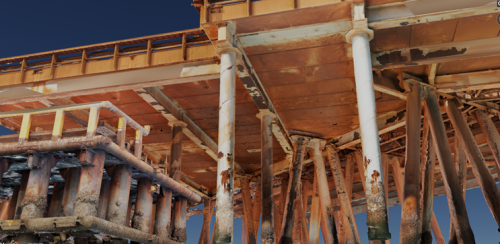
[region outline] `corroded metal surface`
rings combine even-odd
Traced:
[[[112,172],[112,176],[110,188],[109,193],[109,200],[107,212],[106,216],[106,220],[120,225],[126,226],[128,210],[130,190],[131,181],[132,177],[131,166],[127,165],[114,165],[110,171]]]
[[[411,85],[411,91],[408,95],[407,106],[406,129],[406,157],[403,198],[401,223],[400,230],[400,244],[409,244],[418,243],[420,239],[420,228],[421,224],[420,219],[420,180],[420,139],[421,117],[421,85],[417,82],[413,82]]]
[[[261,200],[262,208],[262,222],[261,233],[262,243],[267,244],[274,244],[274,213],[273,186],[273,163],[272,128],[272,114],[263,114],[261,117],[261,166],[262,196]]]
[[[110,179],[103,179],[101,185],[100,193],[99,198],[98,212],[97,217],[101,218],[102,219],[106,219],[107,212],[109,204],[109,201],[111,181]]]
[[[80,178],[80,182],[78,188],[78,192],[76,195],[75,206],[73,215],[78,216],[97,216],[98,204],[99,198],[99,194],[104,166],[106,153],[101,150],[94,150],[91,161],[91,164],[82,166]]]
[[[424,118],[423,127],[422,146],[420,156],[420,169],[422,182],[421,197],[421,234],[421,244],[432,244],[432,238],[431,231],[432,229],[432,219],[434,215],[433,209],[434,189],[434,173],[436,162],[436,156],[435,148],[432,141],[432,136],[430,132],[429,123],[428,119]],[[424,116],[429,117],[426,113]]]
[[[458,241],[458,243],[463,244],[475,243],[474,235],[470,226],[464,200],[462,197],[463,193],[459,185],[459,181],[455,170],[449,143],[446,135],[446,131],[441,114],[435,90],[432,88],[425,88],[424,96],[426,109],[429,115],[428,119],[432,134],[433,141],[436,148],[437,155],[439,162],[441,172],[443,176],[451,219],[456,230]]]
[[[151,192],[152,180],[147,178],[140,178],[138,181],[137,191],[137,195],[135,208],[134,215],[132,219],[132,228],[148,233],[150,233],[151,222],[154,221],[153,212],[153,193]]]

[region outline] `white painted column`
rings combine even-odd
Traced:
[[[357,97],[360,129],[362,142],[363,162],[366,179],[366,190],[367,214],[368,236],[369,240],[383,240],[390,239],[391,236],[388,229],[388,222],[386,202],[383,178],[383,174],[376,113],[375,98],[372,73],[372,69],[369,40],[373,38],[373,31],[367,28],[367,21],[364,15],[364,8],[363,4],[354,4],[353,28],[346,36],[346,40],[352,44]]]

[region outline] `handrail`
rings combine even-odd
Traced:
[[[143,127],[118,108],[108,101],[97,102],[80,104],[75,104],[60,106],[32,109],[4,112],[0,112],[0,119],[20,117],[23,117],[23,119],[19,135],[20,142],[26,141],[29,137],[32,116],[37,115],[56,114],[53,133],[53,139],[56,140],[61,138],[64,119],[64,112],[78,111],[85,110],[90,110],[89,119],[87,129],[87,136],[94,136],[97,126],[100,109],[107,109],[111,112],[120,117],[120,123],[124,123],[136,130],[136,134],[138,134],[140,138],[135,139],[142,141],[142,136],[147,136],[150,131],[150,126],[145,126]]]

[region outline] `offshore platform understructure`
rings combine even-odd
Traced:
[[[465,190],[480,187],[496,223],[500,225],[500,192],[497,186],[500,161],[500,44],[500,7],[491,0],[460,1],[434,0],[194,0],[192,4],[200,13],[200,28],[176,32],[0,59],[0,124],[18,133],[0,136],[0,237],[3,241],[57,243],[187,243],[186,221],[192,214],[203,214],[204,220],[198,243],[256,243],[259,227],[263,244],[318,243],[321,231],[325,243],[361,243],[355,213],[366,212],[369,243],[390,243],[391,235],[388,226],[388,206],[402,205],[400,244],[432,243],[432,232],[437,243],[446,243],[432,209],[434,196],[446,195],[451,215],[450,243],[475,244],[465,205]],[[243,217],[243,240],[233,240],[233,219]],[[214,230],[209,229],[213,214],[216,218]],[[205,210],[192,209],[202,203]],[[499,226],[490,226],[493,234]]]

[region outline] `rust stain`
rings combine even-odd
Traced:
[[[222,178],[221,182],[223,187],[224,187],[224,191],[229,191],[230,189],[230,171],[228,170],[224,170],[226,171],[222,171],[221,174]]]
[[[382,183],[377,179],[380,177],[380,173],[378,171],[374,170],[371,176],[372,178],[372,180],[370,182],[371,186],[371,190],[372,194],[378,194],[379,192],[379,187],[378,185]]]
[[[453,48],[444,50],[438,50],[430,52],[427,52],[425,55],[423,50],[419,49],[411,49],[410,51],[411,59],[414,60],[420,60],[440,57],[457,55],[464,54],[467,50],[467,48],[462,48],[461,50],[457,50],[457,49],[458,48],[454,47]]]
[[[221,159],[224,155],[224,153],[220,151],[218,154],[218,159]]]

